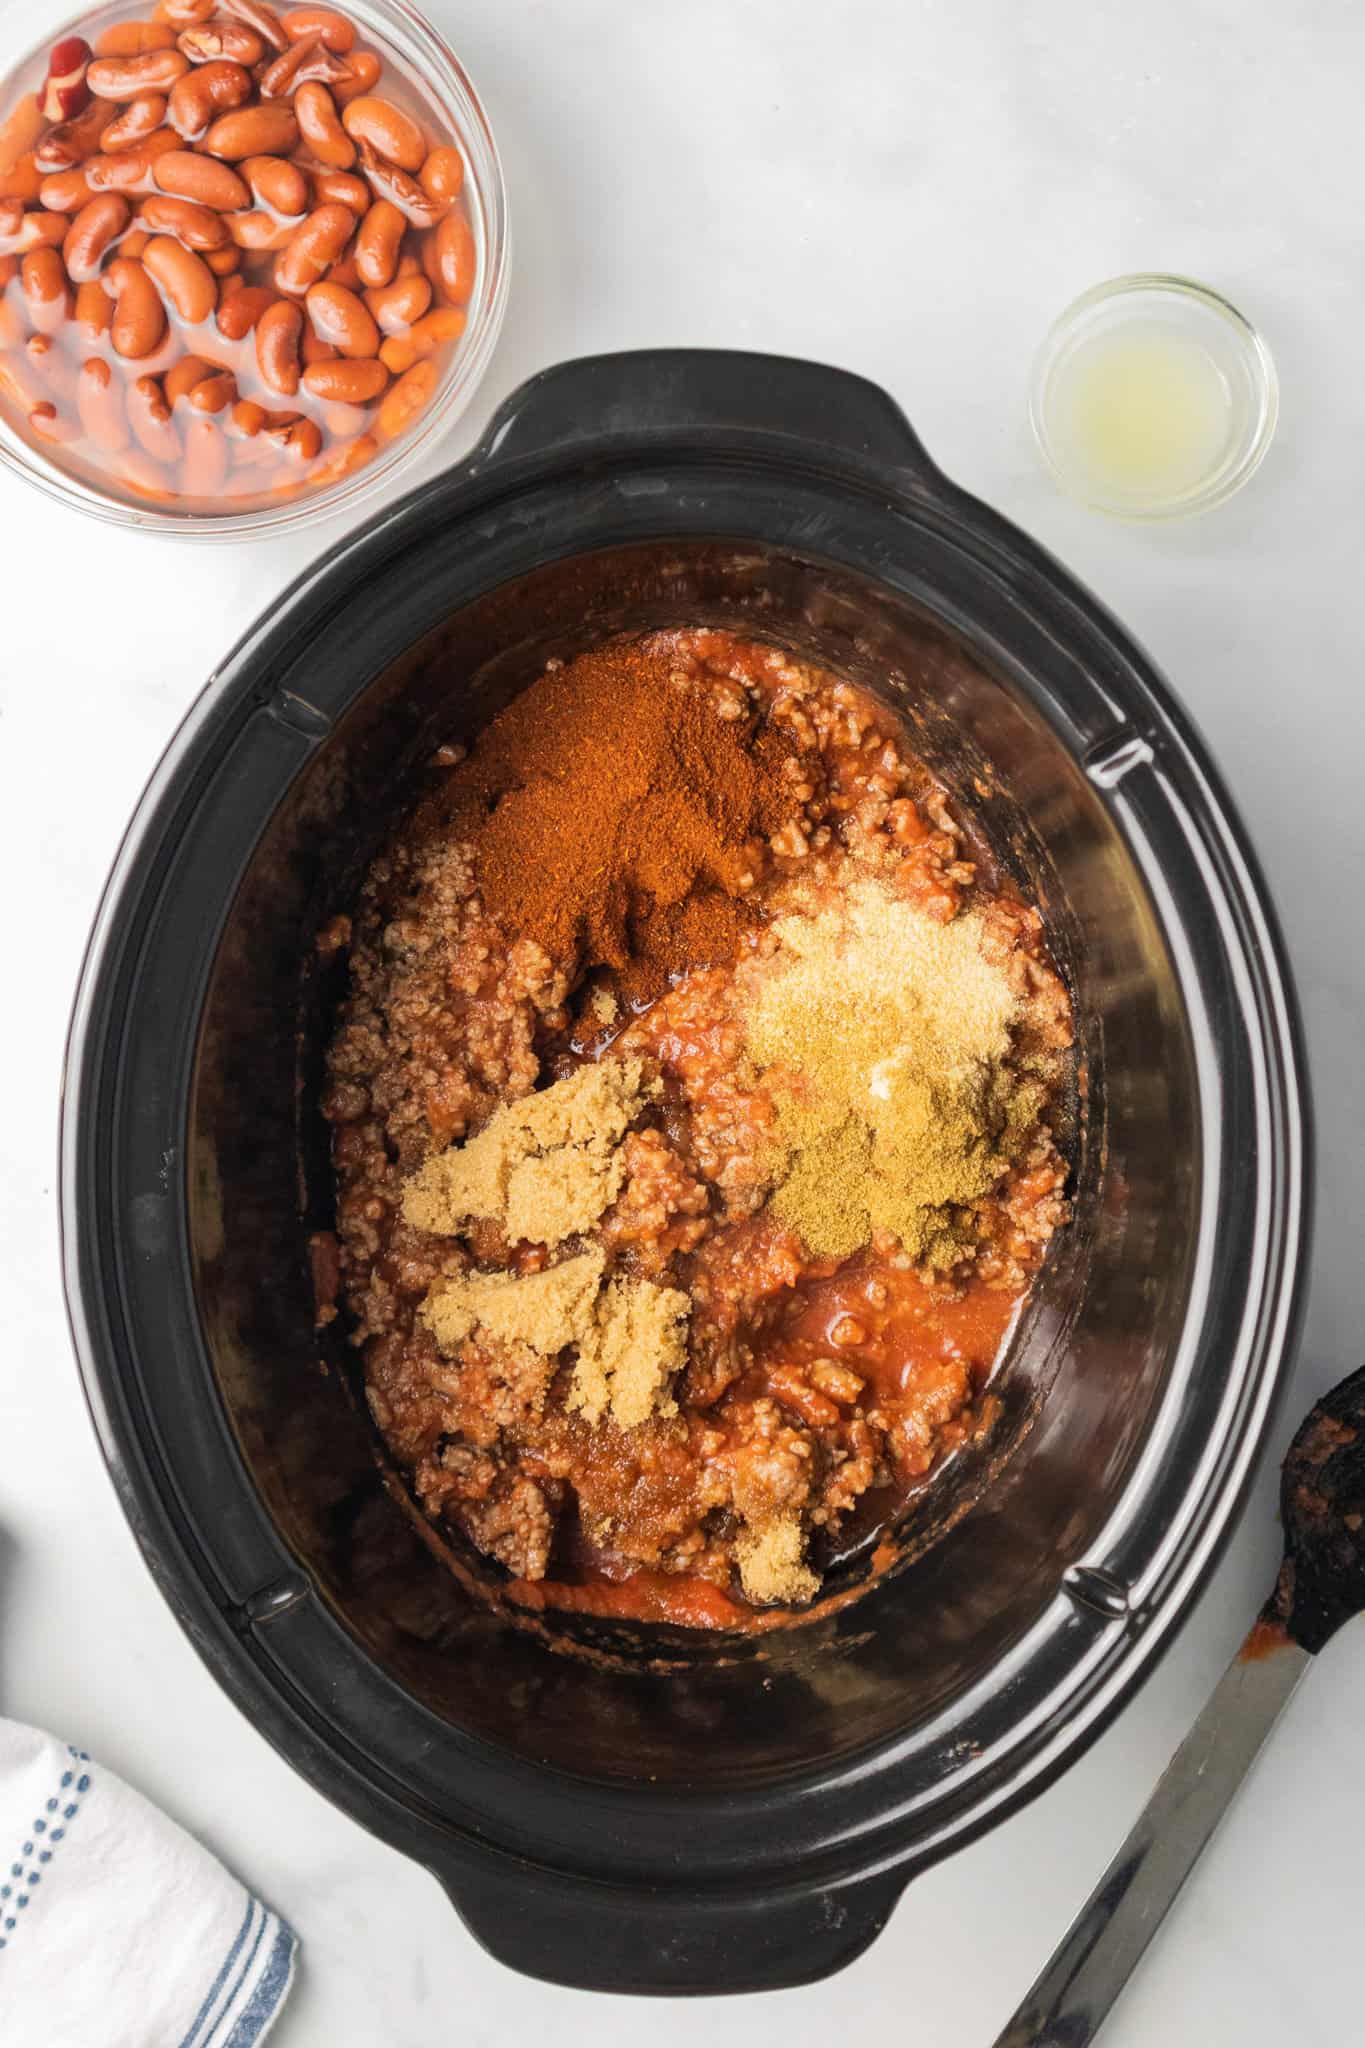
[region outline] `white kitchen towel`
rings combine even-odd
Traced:
[[[84,1753],[34,1729],[0,1718],[0,2042],[26,2048],[253,2048],[268,2035],[292,1980],[297,1942],[291,1929],[243,1888],[206,1850],[135,1791]]]

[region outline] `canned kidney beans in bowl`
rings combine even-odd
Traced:
[[[255,0],[124,0],[61,26],[0,85],[0,459],[52,495],[116,523],[213,538],[258,536],[352,504],[391,477],[466,405],[492,351],[505,307],[508,259],[505,197],[497,150],[477,96],[455,57],[405,0],[274,9]]]

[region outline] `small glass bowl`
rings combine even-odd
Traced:
[[[65,470],[0,412],[0,462],[53,498],[111,524],[187,539],[258,540],[355,508],[391,482],[464,411],[488,365],[503,322],[509,284],[510,236],[501,160],[484,108],[463,66],[424,16],[406,0],[338,0],[338,5],[403,82],[415,102],[431,109],[430,126],[458,142],[466,159],[464,198],[477,249],[478,269],[465,329],[447,360],[438,387],[411,427],[350,476],[311,492],[306,487],[279,503],[211,512],[129,501]],[[0,119],[22,93],[39,87],[54,43],[78,34],[93,43],[103,29],[138,12],[153,13],[155,0],[139,11],[131,0],[113,2],[56,23],[44,32],[40,45],[7,69],[0,81]]]
[[[1041,454],[1061,488],[1093,508],[1131,520],[1168,520],[1206,509],[1230,498],[1256,471],[1274,436],[1278,413],[1278,381],[1271,352],[1253,325],[1221,295],[1194,281],[1177,276],[1145,273],[1119,277],[1088,290],[1064,311],[1047,334],[1033,369],[1029,398],[1030,423]],[[1153,383],[1148,395],[1157,404],[1162,355],[1177,384],[1180,363],[1203,387],[1165,392],[1170,401],[1183,400],[1189,413],[1189,474],[1169,477],[1164,489],[1156,479],[1122,481],[1083,449],[1078,396],[1106,352],[1127,347],[1132,377]]]

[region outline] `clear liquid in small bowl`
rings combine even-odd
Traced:
[[[1097,288],[1070,307],[1052,329],[1036,368],[1031,403],[1034,430],[1043,453],[1062,485],[1092,506],[1133,518],[1153,518],[1198,509],[1229,495],[1256,467],[1274,429],[1277,400],[1273,364],[1260,339],[1232,306],[1201,287],[1177,279],[1133,278]]]
[[[1160,325],[1144,323],[1099,336],[1076,351],[1059,380],[1052,401],[1053,430],[1065,463],[1106,495],[1163,501],[1196,491],[1220,466],[1234,431],[1234,400],[1229,380],[1211,353],[1196,340]]]

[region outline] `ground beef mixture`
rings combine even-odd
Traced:
[[[701,1626],[743,1627],[759,1608],[808,1605],[833,1559],[875,1536],[982,1421],[985,1384],[1050,1237],[1065,1217],[1066,1170],[1054,1136],[1072,1018],[1035,909],[998,876],[886,706],[771,646],[700,628],[652,636],[608,656],[650,684],[648,717],[625,718],[623,669],[592,671],[592,655],[547,676],[533,727],[545,778],[517,780],[515,706],[472,749],[444,748],[432,766],[432,789],[369,873],[353,923],[327,935],[350,945],[350,986],[331,1051],[323,1109],[334,1128],[338,1257],[321,1259],[363,1361],[372,1416],[426,1511],[505,1569],[510,1600]],[[1008,985],[1008,1041],[991,1086],[1010,1081],[1012,1108],[973,1155],[971,1196],[939,1207],[918,1236],[874,1228],[853,1253],[812,1250],[810,1174],[783,1208],[784,1135],[807,1079],[756,1063],[746,1033],[784,961],[782,933],[816,928],[871,879],[910,913],[945,927],[970,917],[982,954]],[[595,1182],[573,1181],[549,1243],[509,1234],[498,1189],[516,1172],[563,1176],[564,1151],[534,1151],[533,1119],[505,1112],[597,1062],[628,1062],[606,1139],[589,1153]],[[621,749],[653,747],[636,792],[624,767],[605,823],[555,772],[555,721],[588,702],[606,674],[600,719],[620,718]],[[612,1373],[614,1330],[672,1346],[614,1407]],[[571,856],[563,901],[534,831],[558,803]],[[536,1294],[510,1284],[566,1266],[550,1287],[557,1326]],[[732,761],[724,801],[701,787],[712,756]],[[674,725],[643,733],[662,701]],[[569,1096],[559,1144],[575,1142]]]

